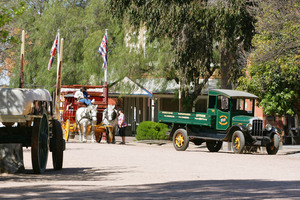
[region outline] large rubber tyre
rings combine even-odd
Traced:
[[[213,140],[209,141],[211,140],[207,141],[206,140],[206,145],[209,151],[212,152],[217,152],[221,149],[223,142],[221,141],[217,141]]]
[[[40,174],[44,172],[46,168],[48,156],[49,148],[49,126],[48,119],[46,114],[44,114],[42,118],[36,118],[34,119],[34,123],[32,131],[31,142],[31,150],[32,164],[33,170],[35,174]]]
[[[272,139],[272,142],[267,145],[266,144],[266,149],[269,155],[273,155],[277,154],[278,150],[279,150],[280,140],[280,136],[276,134],[275,133],[271,139]]]
[[[63,133],[61,125],[59,121],[57,120],[53,120],[53,138],[52,136],[50,143],[51,141],[50,147],[51,145],[52,154],[53,166],[54,170],[58,170],[62,169],[63,163],[63,152],[65,149],[65,142],[63,138]]]
[[[242,132],[240,131],[235,131],[232,136],[232,148],[234,153],[242,154],[244,150],[245,146],[245,138]]]
[[[70,132],[70,120],[68,120],[70,119],[66,120],[66,123],[65,121],[63,128],[64,126],[63,133],[64,137],[63,135],[65,141],[68,141],[69,140]]]
[[[184,151],[188,148],[189,144],[189,138],[187,134],[187,131],[184,129],[179,129],[177,130],[176,130],[173,136],[173,144],[174,148],[178,151]]]

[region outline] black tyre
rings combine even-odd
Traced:
[[[217,141],[211,140],[213,141],[206,141],[206,145],[209,151],[212,152],[217,152],[221,149],[223,142],[221,141]]]
[[[179,129],[177,130],[176,130],[173,136],[173,144],[174,146],[177,151],[184,151],[188,148],[189,142],[189,138],[187,134],[187,131],[184,129]]]
[[[279,150],[280,140],[280,136],[276,134],[274,134],[271,139],[272,139],[272,142],[267,145],[266,144],[266,149],[269,155],[273,155],[277,154],[278,150]]]
[[[61,124],[59,121],[55,120],[53,120],[53,136],[51,139],[50,144],[52,153],[52,157],[54,170],[58,170],[62,169],[63,161],[63,152],[65,148],[65,142],[63,138],[63,133],[62,129]]]
[[[46,168],[48,156],[49,148],[49,128],[48,119],[46,114],[44,114],[42,118],[36,118],[34,119],[34,123],[32,131],[31,142],[31,152],[32,164],[33,170],[35,174],[40,174],[44,172]]]
[[[242,132],[240,131],[235,131],[232,136],[232,148],[235,154],[236,153],[242,154],[244,150],[245,146],[245,138]]]

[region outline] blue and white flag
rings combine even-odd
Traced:
[[[107,35],[105,34],[101,43],[98,51],[101,56],[102,56],[103,60],[103,69],[104,71],[107,67],[107,59],[108,61],[107,56]]]

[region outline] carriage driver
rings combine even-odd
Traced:
[[[93,102],[94,104],[94,98],[92,102],[89,98],[90,96],[87,92],[85,87],[84,86],[79,90],[81,91],[76,91],[76,94],[75,92],[74,97],[78,99],[78,101],[83,103],[88,106],[90,106]]]

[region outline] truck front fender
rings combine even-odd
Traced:
[[[246,138],[252,137],[249,134],[249,133],[246,127],[241,125],[236,125],[229,127],[226,131],[226,137],[222,140],[225,141],[231,142],[232,136],[235,131],[241,131],[244,135],[246,140],[248,139]]]
[[[171,139],[172,141],[173,137],[173,136],[176,130],[180,128],[182,128],[186,130],[186,125],[174,123],[171,125],[172,127],[169,133],[169,139]]]

